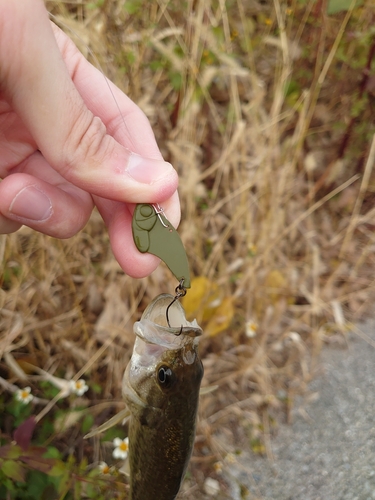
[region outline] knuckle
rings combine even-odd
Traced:
[[[72,237],[78,233],[85,225],[85,221],[83,219],[76,222],[72,222],[57,224],[53,227],[46,229],[45,232],[51,236],[61,239],[68,239]]]
[[[109,139],[106,128],[101,119],[85,109],[78,115],[69,131],[68,135],[63,146],[64,156],[60,171],[64,177],[68,179],[72,176],[75,176],[83,164],[89,159],[91,163],[101,164],[109,152]]]

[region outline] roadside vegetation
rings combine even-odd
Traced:
[[[81,51],[141,107],[150,120],[165,159],[171,162],[179,173],[182,220],[179,231],[187,250],[194,280],[183,304],[190,318],[196,317],[205,332],[199,348],[205,369],[203,385],[218,387],[201,398],[195,450],[179,499],[205,498],[206,478],[216,479],[225,498],[227,486],[220,472],[245,448],[271,456],[270,442],[279,422],[290,419],[295,397],[305,393],[315,371],[323,345],[330,342],[346,348],[346,334],[359,322],[373,312],[375,268],[375,182],[374,161],[375,71],[375,14],[371,0],[186,0],[136,0],[52,1],[45,2],[55,21],[73,39]],[[172,293],[177,283],[163,264],[148,279],[136,280],[124,275],[111,253],[108,236],[97,212],[79,235],[61,242],[24,228],[14,234],[0,237],[0,499],[127,499],[126,477],[118,471],[121,441],[126,435],[126,426],[117,426],[87,441],[83,436],[125,407],[121,397],[122,377],[133,348],[132,326],[150,301],[161,292]],[[254,498],[244,489],[242,498]]]

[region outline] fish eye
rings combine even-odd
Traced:
[[[175,376],[173,372],[169,367],[163,365],[161,366],[160,366],[157,373],[157,377],[159,384],[162,388],[169,388],[174,384],[175,380]]]

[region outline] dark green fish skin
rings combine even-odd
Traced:
[[[145,311],[140,322],[136,323],[134,329],[137,336],[132,357],[124,376],[123,389],[124,397],[130,411],[129,436],[130,500],[174,500],[178,493],[193,449],[200,385],[203,375],[203,367],[198,355],[198,337],[202,332],[196,323],[188,323],[181,305],[177,302],[171,307],[170,318],[175,327],[169,328],[165,318],[165,310],[172,300],[172,296],[164,294],[156,298]],[[179,325],[183,326],[181,334],[176,335],[181,329]]]

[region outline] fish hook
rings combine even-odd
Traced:
[[[179,283],[175,290],[175,296],[171,302],[168,306],[166,310],[166,317],[168,325],[171,328],[169,317],[169,310],[172,305],[178,300],[186,295],[187,291],[185,287],[184,286],[184,279],[182,278]],[[181,334],[183,329],[183,325],[181,325],[180,331],[176,336],[182,335]]]

